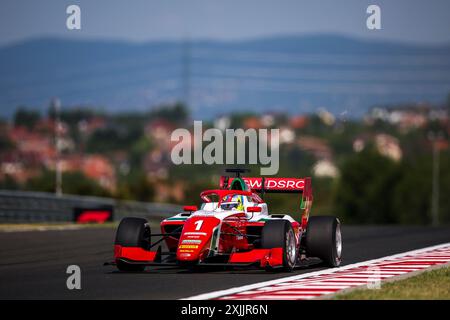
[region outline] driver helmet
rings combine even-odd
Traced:
[[[244,210],[243,201],[242,195],[226,195],[222,200],[221,209],[224,210]]]

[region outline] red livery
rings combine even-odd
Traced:
[[[319,258],[332,267],[339,266],[341,261],[342,245],[339,219],[331,216],[309,217],[313,198],[310,178],[265,178],[241,177],[246,169],[228,169],[227,172],[235,173],[235,177],[221,176],[218,189],[204,191],[200,194],[201,206],[184,206],[185,211],[161,221],[161,233],[153,234],[146,219],[130,217],[122,219],[116,234],[114,257],[114,263],[121,271],[143,271],[146,266],[176,265],[183,267],[214,266],[247,267],[253,266],[273,270],[293,270],[300,261],[309,257]],[[263,200],[264,194],[269,192],[300,193],[300,207],[295,220],[291,215],[269,213],[268,204]]]

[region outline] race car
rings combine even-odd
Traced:
[[[256,267],[272,270],[281,270],[292,271],[302,260],[311,257],[320,258],[328,267],[336,267],[340,265],[342,252],[341,223],[335,216],[309,216],[313,200],[311,184],[311,178],[284,178],[240,177],[247,169],[227,169],[225,174],[232,173],[235,177],[221,176],[218,189],[203,191],[200,195],[202,202],[200,208],[192,205],[184,207],[184,211],[162,221],[160,225],[162,233],[152,234],[148,221],[142,218],[132,217],[123,218],[117,229],[114,248],[114,263],[120,271],[143,271],[146,266],[176,266],[192,268],[203,266]],[[267,203],[263,200],[264,194],[273,192],[293,194],[300,194],[300,209],[296,220],[291,215],[270,213]],[[166,251],[162,250],[162,242],[165,242]]]

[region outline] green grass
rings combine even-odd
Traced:
[[[401,280],[386,283],[382,282],[381,289],[357,289],[346,293],[338,294],[334,299],[347,300],[374,300],[415,299],[450,299],[450,267],[445,267],[424,272],[416,276]]]

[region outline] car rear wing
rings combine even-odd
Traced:
[[[222,176],[220,180],[220,189],[235,189],[236,185],[243,190],[247,190],[260,193],[262,198],[265,193],[301,193],[301,199],[300,208],[302,212],[302,223],[306,224],[312,204],[313,199],[311,181],[311,177],[299,178],[286,178],[264,177],[240,177],[230,178],[226,176]]]
[[[275,178],[267,177],[269,178],[261,177],[263,178],[253,177],[244,177],[242,178],[250,190],[257,192],[266,193],[308,193],[311,188],[311,178]]]

